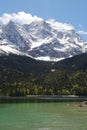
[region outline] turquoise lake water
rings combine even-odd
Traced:
[[[0,130],[87,130],[87,107],[81,107],[77,106],[80,104],[77,102],[46,102],[42,103],[1,103],[0,106]]]

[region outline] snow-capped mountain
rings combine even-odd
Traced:
[[[62,28],[59,26],[54,26],[56,25],[52,22],[42,20],[44,19],[39,19],[41,20],[33,21],[28,24],[21,24],[11,21],[10,21],[6,24],[1,26],[0,29],[0,54],[7,54],[11,53],[19,55],[24,55],[31,56],[36,59],[41,60],[53,61],[57,61],[63,59],[86,52],[87,51],[87,47],[86,43],[82,40],[79,34],[77,34],[73,28],[66,28],[62,26]]]

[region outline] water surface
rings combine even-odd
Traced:
[[[79,107],[78,104],[80,103],[76,102],[51,102],[37,103],[33,102],[35,103],[1,103],[0,106],[0,130],[87,130],[87,107]]]

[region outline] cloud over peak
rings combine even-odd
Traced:
[[[1,25],[6,24],[10,21],[12,21],[19,24],[23,25],[24,24],[29,24],[34,21],[42,21],[43,19],[39,17],[35,16],[33,16],[29,13],[24,13],[26,12],[22,11],[21,12],[9,14],[8,13],[4,13],[1,17],[0,15],[0,23]],[[46,21],[46,22],[50,24],[53,28],[57,29],[58,27],[58,30],[63,30],[61,31],[66,30],[72,30],[75,28],[70,24],[58,22],[53,19],[51,19]]]
[[[42,20],[42,19],[36,16],[32,16],[31,14],[23,12],[22,10],[21,12],[9,14],[8,13],[4,13],[0,18],[0,24],[6,24],[10,21],[11,21],[21,24],[28,24],[32,22],[33,21],[38,21]]]
[[[14,21],[12,22],[18,23],[22,25],[25,24],[29,24],[34,21],[42,21],[43,19],[39,17],[35,16],[33,16],[29,13],[24,13],[26,12],[22,11],[21,12],[9,14],[8,13],[4,13],[0,18],[0,24],[3,24],[1,25],[6,24],[10,21]],[[57,29],[58,27],[58,30],[73,30],[74,28],[72,25],[64,23],[57,22],[53,19],[48,20],[46,22],[50,24],[53,28]]]
[[[87,35],[87,31],[81,30],[80,29],[77,33],[81,35]]]
[[[58,30],[74,30],[74,27],[70,24],[58,22],[53,19],[49,19],[51,20],[46,21],[50,24],[56,29],[58,28]]]
[[[35,16],[33,16],[29,13],[25,13],[24,11],[21,11],[17,13],[10,13],[12,14],[5,13],[1,16],[0,17],[0,25],[6,24],[10,21],[12,21],[19,24],[23,25],[24,24],[29,24],[33,22],[34,21],[42,21],[43,19],[39,17]],[[58,29],[59,31],[68,30],[66,31],[70,30],[74,30],[74,27],[70,24],[59,22],[58,22],[53,19],[50,19],[45,21],[50,24],[54,29]],[[79,34],[82,35],[87,35],[87,32],[82,29],[76,32]],[[82,27],[82,25],[78,25],[80,26],[81,29]]]

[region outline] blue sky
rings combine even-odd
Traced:
[[[61,22],[66,23],[72,24],[75,28],[77,30],[83,30],[83,34],[84,32],[85,34],[84,38],[87,39],[87,15],[86,17],[87,9],[87,0],[13,0],[15,1],[9,0],[1,0],[0,3],[0,16],[4,13],[16,13],[22,11],[26,12],[27,13],[32,13],[30,14],[35,15],[42,18],[46,20],[49,19],[53,18],[54,19],[57,21]]]

